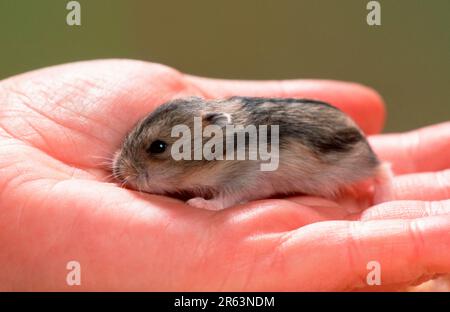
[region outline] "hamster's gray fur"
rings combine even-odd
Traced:
[[[226,99],[208,100],[197,97],[176,99],[162,105],[139,122],[126,137],[113,162],[113,174],[132,188],[150,193],[185,197],[190,205],[208,209],[220,209],[251,200],[265,198],[277,195],[306,194],[332,198],[338,195],[341,190],[376,175],[381,165],[362,132],[348,116],[333,106],[324,102],[308,99],[248,97],[235,96]],[[225,124],[242,125],[279,125],[279,165],[276,171],[260,171],[261,160],[174,160],[170,153],[170,146],[179,138],[171,137],[171,131],[174,126],[183,124],[193,129],[194,117],[201,117],[205,125],[215,124],[225,128]],[[154,154],[149,149],[150,145],[158,140],[167,144],[165,152]],[[246,140],[246,149],[250,148]]]

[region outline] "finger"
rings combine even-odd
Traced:
[[[392,177],[387,184],[381,186],[376,192],[376,202],[380,202],[407,199],[405,200],[423,200],[427,201],[449,199],[450,197],[450,170],[444,170],[444,171],[409,174]]]
[[[360,216],[355,216],[355,220],[367,221],[370,220],[395,219],[414,219],[424,217],[448,215],[450,218],[450,200],[434,201],[401,200],[397,201],[394,201],[382,203],[369,208],[362,212]]]
[[[233,96],[231,95],[253,96],[276,97],[310,98],[324,101],[334,105],[350,115],[365,133],[372,134],[380,132],[383,126],[385,113],[383,101],[379,95],[374,90],[356,83],[322,80],[295,80],[273,81],[251,81],[229,80],[212,79],[190,76],[186,76],[187,81],[201,90],[207,96],[211,98]]]
[[[267,200],[261,200],[253,201],[248,203],[224,210],[217,214],[217,218],[221,219],[220,223],[226,226],[228,225],[230,229],[237,229],[241,236],[244,236],[251,233],[269,233],[284,232],[298,228],[307,224],[327,220],[325,214],[307,205],[302,205],[291,200],[281,199],[271,199]]]
[[[412,220],[387,220],[362,222],[334,221],[314,223],[283,235],[273,235],[265,239],[272,241],[272,252],[262,263],[270,263],[270,269],[260,263],[254,267],[262,271],[255,270],[252,282],[253,289],[266,290],[352,290],[368,286],[367,277],[370,271],[367,267],[370,262],[375,261],[381,266],[381,286],[412,283],[430,274],[450,273],[450,218],[429,217]],[[259,237],[257,241],[261,242],[264,238]]]
[[[416,172],[435,171],[450,168],[450,122],[447,122],[431,126],[409,132],[397,134],[390,134],[371,136],[369,140],[375,152],[382,159],[391,163],[393,168],[394,172],[398,174]]]

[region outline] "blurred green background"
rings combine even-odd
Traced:
[[[66,25],[66,0],[0,0],[0,79],[19,73],[45,66],[80,60],[115,57],[139,59],[163,63],[192,74],[223,78],[256,79],[321,78],[356,81],[373,87],[381,93],[387,103],[388,113],[386,131],[402,131],[450,119],[450,0],[381,0],[382,25],[370,27],[366,24],[367,0],[220,0],[156,1],[134,0],[79,0],[82,11],[82,26],[70,26]]]

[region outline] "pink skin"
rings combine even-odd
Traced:
[[[69,64],[26,73],[0,82],[0,290],[314,290],[399,289],[439,274],[450,273],[450,122],[402,134],[376,135],[382,127],[384,112],[382,100],[374,91],[358,84],[330,81],[299,80],[258,82],[217,80],[188,76],[161,65],[125,60],[109,60]],[[350,197],[340,203],[312,197],[300,197],[257,201],[217,212],[192,208],[180,201],[165,197],[134,192],[106,182],[109,172],[101,168],[99,157],[110,157],[136,121],[161,103],[174,97],[197,95],[213,98],[237,95],[292,97],[311,97],[334,103],[350,115],[370,137],[370,142],[382,160],[391,162],[395,173],[391,191],[385,202],[350,215],[348,205],[357,205]],[[82,286],[66,286],[66,263],[71,260],[79,260],[82,270]],[[377,260],[382,268],[382,286],[366,286],[367,262]]]

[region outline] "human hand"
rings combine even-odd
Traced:
[[[197,95],[209,98],[241,95],[315,98],[333,103],[351,116],[368,135],[380,132],[384,116],[383,103],[375,92],[358,84],[309,80],[261,82],[226,81],[187,76],[161,65],[122,60],[109,60],[68,64],[27,73],[0,82],[0,290],[328,290],[381,289],[366,285],[367,263],[373,260],[380,262],[383,289],[398,288],[439,274],[450,273],[450,171],[446,170],[450,163],[450,124],[446,123],[405,134],[377,135],[371,137],[370,142],[381,159],[391,162],[396,176],[385,202],[356,213],[350,213],[348,208],[357,205],[350,197],[340,203],[312,197],[297,197],[256,201],[217,212],[195,209],[175,199],[130,191],[108,181],[109,171],[102,168],[100,159],[111,156],[136,121],[162,103],[175,97]],[[68,287],[66,283],[66,263],[76,259],[81,265],[81,286]]]

